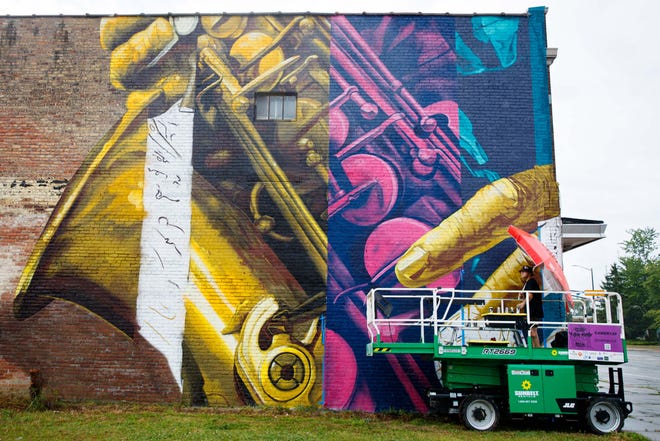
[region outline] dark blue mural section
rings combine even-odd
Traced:
[[[457,70],[460,76],[458,99],[462,116],[461,133],[462,161],[464,172],[461,193],[464,200],[470,199],[478,189],[491,182],[531,168],[537,163],[534,145],[534,113],[531,90],[532,82],[527,20],[509,16],[477,16],[456,22],[457,46]],[[479,289],[486,279],[502,263],[502,257],[515,250],[515,242],[510,238],[498,246],[474,258],[464,269],[463,288],[468,289]]]
[[[325,402],[328,407],[373,410],[403,407],[426,411],[424,389],[438,384],[434,362],[410,356],[365,357],[365,345],[370,340],[365,326],[364,307],[366,293],[373,287],[434,287],[479,289],[516,247],[504,232],[511,222],[535,228],[535,223],[547,214],[533,207],[546,202],[532,194],[552,176],[545,169],[536,167],[537,161],[537,128],[533,90],[533,52],[530,48],[528,17],[343,16],[332,18],[330,110],[329,265],[325,371]],[[509,198],[516,207],[529,203],[531,208],[509,210],[506,214],[498,201],[499,189],[509,184],[520,191]],[[390,335],[394,340],[409,332],[402,326]],[[403,319],[407,312],[396,310]]]

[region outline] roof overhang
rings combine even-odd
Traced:
[[[569,251],[576,248],[606,237],[605,232],[607,226],[603,221],[569,218],[562,217],[562,248],[563,252]]]

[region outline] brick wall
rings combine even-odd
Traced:
[[[12,313],[14,290],[34,246],[60,196],[87,153],[123,114],[125,95],[110,86],[108,76],[109,55],[99,45],[99,19],[78,17],[20,18],[0,18],[0,95],[4,104],[0,121],[0,273],[0,353],[3,368],[0,374],[0,387],[4,393],[26,396],[29,385],[29,370],[39,369],[48,387],[62,398],[161,400],[178,399],[178,394],[159,357],[149,360],[153,349],[145,342],[133,342],[82,308],[69,303],[56,303],[29,319],[17,322]]]
[[[369,410],[400,408],[427,410],[422,391],[438,382],[433,364],[413,356],[365,358],[364,294],[372,283],[394,286],[415,282],[393,272],[398,258],[417,240],[473,200],[472,212],[463,216],[457,244],[444,253],[458,265],[432,268],[425,285],[478,289],[516,247],[491,229],[501,204],[474,197],[501,178],[515,177],[533,190],[519,194],[521,210],[510,220],[532,230],[538,221],[557,214],[549,128],[543,125],[550,111],[542,96],[545,42],[538,37],[539,11],[534,25],[527,17],[381,16],[246,16],[187,17],[190,34],[180,21],[175,45],[170,20],[142,17],[0,17],[0,95],[4,104],[0,125],[0,389],[25,395],[30,371],[38,370],[48,390],[61,398],[188,402],[215,405],[261,404],[310,405]],[[295,95],[297,104],[295,120],[260,121],[255,119],[255,92]],[[182,97],[196,108],[193,120],[175,102]],[[462,250],[479,241],[489,244],[467,259]],[[194,83],[188,58],[196,55]],[[162,120],[169,108],[179,120]],[[467,237],[478,230],[485,237]]]

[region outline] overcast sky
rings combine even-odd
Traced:
[[[590,271],[576,266],[592,268],[597,288],[610,266],[620,255],[620,243],[628,238],[627,229],[651,226],[660,232],[660,204],[656,191],[660,189],[658,117],[660,59],[655,28],[660,11],[660,2],[652,0],[547,0],[543,1],[499,0],[446,0],[366,1],[352,0],[278,1],[238,0],[234,1],[172,0],[85,0],[7,1],[0,10],[2,14],[20,15],[43,14],[92,14],[260,12],[361,12],[490,13],[521,13],[534,6],[547,6],[548,45],[559,49],[558,56],[551,68],[551,78],[556,165],[561,194],[562,216],[602,220],[607,223],[607,238],[564,254],[564,268],[572,289],[587,289],[591,287]]]

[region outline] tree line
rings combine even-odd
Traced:
[[[657,242],[660,234],[653,228],[647,227],[627,231],[630,237],[621,244],[623,255],[616,263],[612,264],[600,288],[620,293],[622,297],[625,329],[627,339],[656,339],[656,331],[660,326],[660,259]]]

